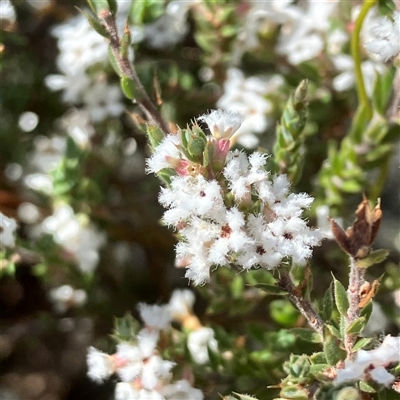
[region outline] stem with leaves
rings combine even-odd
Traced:
[[[349,326],[360,317],[360,312],[361,310],[359,306],[360,300],[360,296],[361,288],[365,281],[364,277],[365,275],[365,269],[357,267],[356,261],[350,256],[350,266],[349,283],[347,291],[347,295],[349,306],[345,320],[345,329],[344,344],[349,358],[351,359],[352,349],[357,339],[358,335],[351,333],[347,333]]]
[[[151,100],[141,82],[132,63],[129,61],[128,52],[122,50],[114,15],[109,11],[104,11],[99,16],[103,26],[107,32],[110,43],[110,50],[117,64],[122,76],[122,80],[125,77],[129,78],[135,85],[135,99],[139,104],[150,120],[151,119],[166,135],[168,132],[168,126],[159,112],[157,108]],[[127,26],[125,30],[129,29]]]
[[[312,328],[322,336],[323,334],[323,328],[324,322],[318,314],[313,308],[311,304],[308,300],[304,298],[301,292],[294,284],[288,272],[283,270],[280,273],[280,277],[278,281],[278,285],[286,291],[288,292],[288,297],[301,313],[305,317]]]

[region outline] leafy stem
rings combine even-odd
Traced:
[[[359,14],[356,20],[351,40],[351,51],[354,62],[354,66],[356,81],[356,85],[359,101],[360,106],[366,108],[368,117],[371,118],[372,116],[372,108],[367,95],[364,82],[361,64],[360,38],[360,34],[362,26],[366,16],[369,11],[375,4],[377,0],[365,0],[363,4]]]
[[[349,283],[347,291],[347,297],[349,302],[349,306],[345,320],[345,331],[356,319],[360,317],[360,309],[359,305],[360,301],[360,292],[361,288],[365,281],[364,277],[365,275],[365,269],[358,267],[356,262],[354,258],[350,256],[350,268]],[[344,344],[349,358],[351,358],[352,349],[357,339],[357,334],[345,333]]]
[[[121,44],[117,29],[114,15],[111,12],[107,11],[102,13],[100,17],[109,39],[111,51],[122,74],[122,75],[127,77],[133,81],[136,87],[135,100],[138,102],[142,109],[153,122],[166,134],[169,132],[168,127],[166,123],[156,107],[148,95],[139,78],[134,67],[128,57],[128,52],[123,52],[121,49]]]

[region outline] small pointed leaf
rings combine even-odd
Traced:
[[[133,100],[135,97],[135,91],[136,87],[134,81],[130,78],[126,76],[123,76],[120,81],[122,90],[125,96],[129,99]]]
[[[344,287],[340,281],[339,281],[332,275],[334,279],[334,294],[336,306],[341,315],[345,316],[349,307],[349,304],[346,291]]]
[[[349,334],[358,334],[362,331],[366,324],[366,318],[365,316],[361,316],[351,323],[346,330],[346,333]]]
[[[325,328],[324,333],[324,338],[323,349],[328,363],[333,366],[336,365],[337,362],[346,358],[346,353],[341,347],[341,342],[338,338],[331,334],[329,330]]]
[[[355,352],[361,349],[362,349],[370,343],[371,343],[372,339],[373,338],[363,338],[359,340],[358,340],[356,344],[353,346],[352,351]]]
[[[108,38],[109,36],[105,29],[98,18],[87,12],[81,11],[83,10],[78,9],[86,18],[88,21],[91,27],[99,34],[104,37]]]
[[[306,341],[314,343],[322,343],[322,336],[314,331],[310,329],[304,328],[294,328],[290,330],[290,331],[303,340]]]

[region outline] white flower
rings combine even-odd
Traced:
[[[192,310],[195,300],[195,296],[192,290],[186,289],[175,289],[172,294],[168,304],[169,311],[173,319],[180,319],[192,314]]]
[[[201,390],[193,388],[187,380],[180,380],[176,382],[165,386],[161,390],[162,395],[165,396],[165,400],[202,400],[204,396]]]
[[[169,328],[170,324],[170,314],[167,305],[150,305],[143,303],[139,303],[138,308],[140,315],[143,320],[146,327],[161,330],[165,330]]]
[[[243,119],[240,113],[226,111],[220,110],[214,110],[209,113],[197,118],[198,120],[206,123],[215,139],[229,139],[240,127],[243,121]]]
[[[156,173],[165,168],[171,168],[171,159],[175,159],[175,160],[180,158],[180,152],[178,146],[181,144],[179,135],[170,134],[166,136],[155,150],[154,154],[145,161],[147,165],[146,170],[147,173]]]
[[[394,11],[393,17],[393,21],[392,21],[386,17],[379,18],[376,25],[372,31],[375,40],[365,43],[365,47],[368,51],[376,56],[379,60],[386,61],[400,53],[400,11]]]
[[[130,383],[126,382],[118,382],[115,388],[115,400],[128,400],[139,399],[139,394],[138,392]]]
[[[235,263],[245,269],[258,266],[266,268],[274,268],[286,257],[291,257],[294,263],[302,265],[312,256],[312,247],[320,244],[323,235],[317,230],[310,229],[301,217],[303,210],[311,205],[313,199],[305,194],[291,194],[288,179],[284,174],[271,178],[269,172],[264,168],[267,155],[256,152],[249,157],[239,150],[228,153],[226,166],[222,173],[226,180],[226,184],[223,189],[216,180],[208,181],[203,175],[187,176],[176,176],[172,178],[170,187],[161,189],[159,201],[167,209],[163,217],[164,224],[178,228],[181,239],[176,247],[177,260],[185,260],[186,276],[198,285],[210,280],[210,269],[214,266],[224,266]],[[252,213],[241,211],[240,206],[251,204],[256,197],[260,203],[259,211]],[[223,196],[229,195],[234,204],[227,208]]]
[[[336,384],[340,384],[345,381],[352,380],[366,380],[369,376],[378,383],[384,385],[388,385],[394,381],[395,377],[386,371],[385,367],[391,363],[398,363],[400,360],[400,337],[394,337],[387,335],[379,347],[375,349],[367,351],[363,350],[359,350],[354,361],[345,360],[345,368],[337,370],[337,376],[334,382]]]
[[[17,228],[17,224],[15,220],[6,216],[2,213],[0,211],[0,247],[9,247],[11,248],[15,246],[15,239],[14,235]]]
[[[87,356],[88,374],[89,378],[99,383],[100,383],[107,379],[112,375],[113,371],[113,364],[110,359],[110,356],[98,350],[93,347],[89,347]]]
[[[192,332],[188,336],[188,343],[187,341],[188,348],[193,359],[197,364],[203,365],[209,361],[208,349],[214,352],[218,352],[218,343],[214,337],[214,332],[211,328],[205,327],[204,327]]]

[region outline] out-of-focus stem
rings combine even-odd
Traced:
[[[101,15],[101,19],[109,36],[111,50],[120,69],[123,75],[128,77],[135,82],[137,90],[135,100],[137,101],[149,118],[167,134],[168,132],[168,126],[154,104],[151,100],[143,86],[139,78],[133,65],[129,60],[127,55],[123,56],[121,53],[119,36],[117,30],[115,18],[111,12],[107,11]]]
[[[360,310],[359,306],[360,298],[360,289],[364,282],[365,269],[357,267],[355,260],[351,256],[350,261],[350,266],[349,283],[347,291],[347,295],[349,303],[349,308],[345,320],[345,331],[356,319],[360,317]],[[345,348],[347,352],[347,358],[351,358],[352,349],[357,339],[357,334],[351,334],[345,333]]]
[[[287,271],[281,271],[280,278],[278,281],[279,286],[287,291],[289,298],[296,307],[307,320],[311,327],[317,332],[323,336],[323,320],[313,308],[310,302],[303,297],[299,290],[295,286]]]
[[[377,0],[365,0],[365,1],[356,20],[351,40],[351,50],[354,63],[354,67],[356,80],[356,86],[360,105],[366,108],[369,118],[373,117],[372,116],[372,110],[367,93],[366,92],[361,65],[360,37],[361,29],[365,18],[368,12],[375,4]]]

